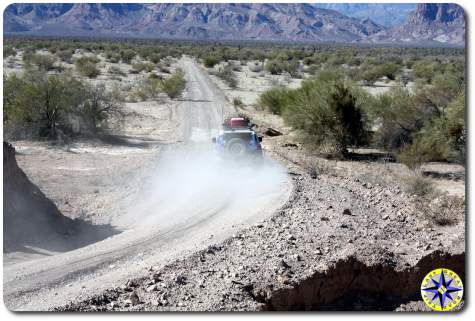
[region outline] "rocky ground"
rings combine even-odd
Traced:
[[[352,179],[324,175],[312,177],[298,166],[287,162],[294,185],[293,196],[274,216],[242,231],[222,243],[213,245],[204,250],[160,268],[151,267],[147,276],[135,279],[84,301],[69,304],[58,310],[104,311],[115,310],[216,311],[294,310],[324,309],[373,310],[416,309],[420,306],[417,295],[422,278],[428,271],[441,265],[459,272],[464,279],[465,246],[463,213],[456,224],[445,226],[435,226],[418,214],[413,205],[417,200],[400,190],[365,183]],[[271,150],[267,152],[278,158]]]
[[[456,207],[449,224],[439,225],[417,205],[421,199],[407,193],[399,186],[368,181],[334,168],[315,173],[308,170],[310,155],[306,154],[302,147],[293,141],[293,135],[278,120],[257,112],[254,120],[262,133],[270,124],[285,133],[281,137],[265,137],[263,145],[268,156],[286,165],[292,178],[293,190],[290,199],[270,218],[243,229],[223,242],[212,245],[201,251],[163,266],[151,266],[144,275],[79,302],[72,302],[55,310],[64,311],[249,311],[276,310],[378,310],[423,311],[428,310],[420,299],[420,286],[423,276],[432,269],[442,266],[455,270],[465,279],[465,231],[464,206]]]

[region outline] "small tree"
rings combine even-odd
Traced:
[[[69,75],[48,75],[43,72],[31,72],[24,75],[20,78],[13,76],[7,79],[7,87],[11,91],[4,99],[4,108],[8,113],[7,120],[14,122],[33,122],[40,123],[42,128],[41,135],[53,138],[57,136],[57,128],[66,113],[79,104],[81,97],[81,92],[82,84],[78,81]]]
[[[101,126],[103,122],[111,116],[119,114],[121,110],[120,108],[121,104],[111,93],[106,91],[105,85],[102,83],[97,85],[87,84],[84,88],[84,101],[82,104],[82,113],[87,122],[90,124],[90,129],[95,130]]]
[[[350,145],[359,145],[365,143],[367,138],[367,132],[365,128],[364,118],[355,95],[352,93],[352,89],[338,80],[328,81],[330,80],[323,81],[317,78],[315,80],[304,82],[301,88],[296,91],[292,100],[288,105],[284,114],[284,119],[288,124],[301,131],[309,143],[319,145],[326,143],[330,143],[334,148],[336,152],[345,157],[349,156],[347,148]]]

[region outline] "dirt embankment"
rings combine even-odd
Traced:
[[[44,195],[38,187],[32,183],[26,175],[17,165],[14,147],[5,141],[3,147],[3,188],[4,203],[3,208],[4,222],[3,226],[4,236],[4,252],[20,252],[33,253],[40,248],[44,251],[61,252],[66,251],[98,241],[116,233],[112,227],[106,225],[94,226],[80,220],[74,220],[62,215],[54,203]]]

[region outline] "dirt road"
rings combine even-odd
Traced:
[[[177,109],[169,112],[179,114],[182,120],[180,127],[183,137],[183,143],[171,144],[160,148],[155,165],[148,170],[147,178],[136,197],[131,199],[127,213],[114,216],[114,212],[109,214],[111,224],[122,232],[104,240],[73,251],[37,257],[26,260],[4,261],[4,301],[10,310],[45,310],[86,297],[146,273],[150,266],[158,267],[224,239],[245,226],[269,216],[286,201],[290,194],[291,184],[284,169],[278,165],[271,163],[258,172],[251,168],[225,168],[214,158],[209,146],[210,139],[218,130],[222,117],[231,114],[233,110],[219,90],[215,87],[208,77],[192,59],[184,58],[179,63],[186,73],[187,90]]]

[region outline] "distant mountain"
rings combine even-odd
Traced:
[[[307,4],[164,4],[100,4],[82,3],[80,4],[12,4],[4,11],[4,32],[11,33],[50,35],[77,35],[128,36],[162,38],[242,40],[242,39],[335,42],[356,42],[384,29],[369,19],[362,20],[346,16],[336,11],[317,8]]]
[[[456,4],[441,4],[433,3],[431,4],[418,4],[416,10],[409,18],[407,22],[401,26],[395,28],[384,30],[378,33],[368,36],[367,40],[371,42],[382,43],[380,42],[403,43],[412,43],[416,42],[423,43],[434,43],[456,45],[465,45],[465,18],[463,8]]]
[[[419,4],[403,25],[390,28],[384,27],[373,20],[381,21],[394,15],[395,22],[413,8],[411,4],[320,4],[316,5],[292,3],[288,4],[269,3],[239,4],[188,3],[184,4],[171,3],[147,4],[100,4],[88,3],[66,4],[11,4],[4,12],[4,33],[9,34],[72,36],[142,37],[168,39],[241,40],[274,40],[283,41],[396,43],[463,44],[465,35],[465,22],[463,9],[455,4]],[[332,9],[336,9],[362,18],[350,17]],[[319,8],[315,6],[324,6],[329,8]]]
[[[348,16],[360,19],[370,19],[377,23],[377,24],[389,27],[393,27],[401,25],[406,22],[409,16],[416,8],[416,4],[404,3],[391,4],[389,3],[318,3],[312,5],[318,8],[330,9],[338,11],[343,14]]]

